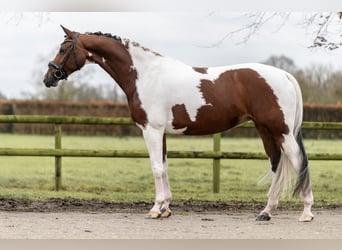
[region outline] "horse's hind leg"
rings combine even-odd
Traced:
[[[278,179],[275,178],[281,158],[281,150],[279,144],[280,138],[274,137],[267,127],[256,124],[256,127],[262,139],[265,151],[269,158],[271,164],[272,174],[272,184],[269,191],[268,196],[268,201],[265,209],[261,211],[259,215],[257,216],[256,220],[261,221],[267,221],[271,219],[271,210],[276,208],[278,204],[280,192],[280,188],[273,188],[277,186]]]
[[[267,132],[268,131],[257,127],[264,143],[265,149],[271,161],[273,174],[272,183],[268,193],[268,202],[264,210],[258,215],[257,220],[270,220],[271,216],[270,215],[271,210],[277,208],[279,197],[281,191],[290,191],[291,187],[291,169],[293,168],[299,177],[297,185],[297,188],[302,192],[304,201],[304,210],[302,215],[299,220],[303,222],[311,221],[313,217],[311,210],[313,203],[313,197],[310,184],[309,175],[307,168],[307,163],[304,158],[306,157],[305,150],[300,148],[301,138],[296,141],[296,140],[292,133],[291,133],[277,137]],[[303,166],[305,167],[303,172]]]
[[[282,145],[284,152],[294,168],[296,173],[298,176],[297,186],[294,193],[301,192],[303,196],[304,206],[304,210],[299,220],[299,221],[303,222],[307,222],[312,221],[314,217],[311,211],[311,208],[314,202],[313,194],[311,188],[310,179],[308,169],[308,163],[306,154],[302,140],[301,132],[297,135],[297,139],[291,134],[285,135],[284,137],[285,139]]]

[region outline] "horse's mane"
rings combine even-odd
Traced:
[[[87,32],[84,34],[91,35],[102,36],[113,39],[116,41],[124,42],[125,47],[128,48],[128,45],[129,39],[123,39],[120,37],[116,35],[113,35],[109,33],[103,33],[100,31],[96,32]],[[140,44],[136,42],[132,42],[133,46],[136,46],[141,48],[145,51],[148,51],[152,53],[157,56],[161,56],[160,54],[153,51],[140,45]]]
[[[121,37],[117,36],[118,35],[113,35],[109,33],[103,33],[100,31],[96,32],[86,32],[87,35],[89,35],[104,36],[110,38],[111,38],[117,41],[121,41]]]

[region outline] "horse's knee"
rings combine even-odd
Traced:
[[[154,178],[159,178],[157,179],[161,178],[165,175],[166,171],[165,169],[164,169],[160,166],[152,166],[152,170]]]

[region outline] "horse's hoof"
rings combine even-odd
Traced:
[[[159,211],[151,211],[144,217],[147,219],[156,219],[160,218],[161,214]]]
[[[160,218],[167,218],[171,216],[172,215],[172,211],[168,208],[167,209],[163,208],[160,210],[161,216],[160,214]]]
[[[259,214],[256,219],[256,221],[269,221],[271,218],[270,214],[269,214],[265,212],[264,212],[260,214]]]
[[[312,215],[306,214],[302,214],[300,218],[299,217],[299,222],[311,222],[314,218],[314,216]]]

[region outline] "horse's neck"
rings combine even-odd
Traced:
[[[119,41],[114,42],[108,38],[104,37],[92,37],[92,40],[89,39],[89,41],[85,40],[85,46],[89,53],[89,59],[97,64],[107,72],[118,84],[125,93],[128,99],[132,93],[132,89],[131,85],[135,83],[137,76],[136,72],[132,68],[133,63],[130,55],[124,45],[124,44]]]
[[[158,67],[162,67],[170,63],[173,65],[182,65],[182,63],[167,57],[164,57],[157,53],[145,48],[134,42],[127,40],[125,40],[114,42],[106,38],[96,37],[96,40],[89,43],[92,47],[87,49],[94,53],[91,59],[101,66],[119,85],[126,95],[129,102],[135,98],[137,89],[136,86],[138,80],[144,79],[146,75],[150,75],[151,70],[154,72],[158,72]]]

